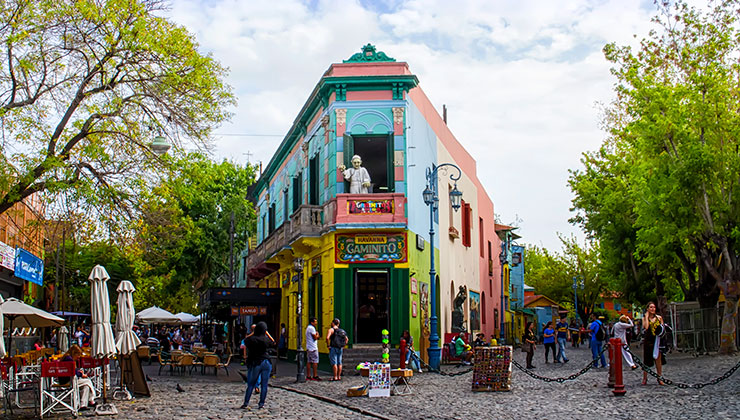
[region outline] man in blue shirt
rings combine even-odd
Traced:
[[[606,367],[605,357],[603,353],[602,354],[603,341],[597,339],[597,334],[603,325],[601,321],[597,319],[595,314],[593,313],[590,315],[591,323],[589,327],[591,339],[590,340],[590,347],[592,352],[594,367],[598,367],[598,358],[600,354],[601,365],[602,369]]]
[[[565,348],[566,344],[569,339],[569,326],[566,320],[566,315],[562,313],[560,321],[556,325],[558,347],[558,351],[555,359],[555,363],[560,363],[562,358],[563,364],[568,362],[565,352]]]

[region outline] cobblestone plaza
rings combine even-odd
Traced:
[[[577,379],[560,384],[535,380],[514,368],[511,392],[495,393],[477,393],[470,391],[472,373],[449,377],[425,372],[412,378],[414,394],[387,398],[346,397],[346,388],[361,384],[360,376],[347,376],[340,382],[326,381],[295,384],[294,365],[280,362],[278,376],[272,379],[265,408],[257,410],[257,396],[253,395],[249,410],[240,410],[245,387],[235,370],[244,368],[233,363],[228,377],[221,371],[218,376],[196,374],[179,376],[157,375],[157,368],[144,366],[150,378],[151,398],[140,398],[130,401],[115,401],[120,414],[110,418],[123,419],[367,419],[485,419],[489,418],[504,419],[591,419],[598,418],[631,419],[736,419],[740,410],[740,377],[737,373],[721,383],[698,390],[656,385],[656,380],[651,378],[646,386],[641,386],[642,372],[625,370],[624,374],[627,393],[624,397],[615,397],[607,386],[607,369],[592,369]],[[667,379],[688,383],[705,382],[719,376],[739,362],[736,356],[704,356],[695,358],[687,354],[674,353],[669,356],[664,372]],[[570,362],[566,364],[544,364],[542,350],[539,346],[534,364],[539,375],[551,377],[569,376],[587,365],[591,353],[587,347],[568,349]],[[468,369],[463,367],[444,366],[444,372],[455,373]],[[516,350],[514,358],[522,363],[524,354]],[[179,383],[186,392],[178,393],[175,388]],[[82,416],[92,415],[83,411]]]

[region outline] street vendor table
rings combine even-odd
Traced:
[[[409,395],[413,393],[412,387],[409,381],[409,378],[413,377],[413,369],[391,369],[391,378],[396,378],[396,380],[391,382],[392,386],[392,390],[395,395]],[[360,371],[361,378],[365,378],[369,377],[370,369],[368,368],[362,368]]]

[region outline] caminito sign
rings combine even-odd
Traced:
[[[407,261],[407,238],[405,233],[390,233],[386,234],[336,234],[336,263],[398,263]]]

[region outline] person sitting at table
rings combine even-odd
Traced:
[[[463,360],[463,364],[468,365],[470,364],[473,357],[473,353],[470,349],[470,346],[465,342],[463,337],[465,333],[460,333],[455,341],[455,356],[460,358]]]
[[[80,411],[86,410],[89,407],[93,407],[96,405],[95,400],[96,396],[95,389],[92,382],[81,368],[76,368],[76,374],[78,381],[80,407]],[[82,349],[77,345],[72,345],[64,355],[61,360],[62,362],[73,361],[79,364],[79,360],[82,355]],[[65,386],[70,383],[71,378],[67,377],[61,377],[57,379],[60,385]]]
[[[41,341],[42,340],[36,340],[36,342],[34,344],[34,350],[38,351],[44,348],[45,348]]]

